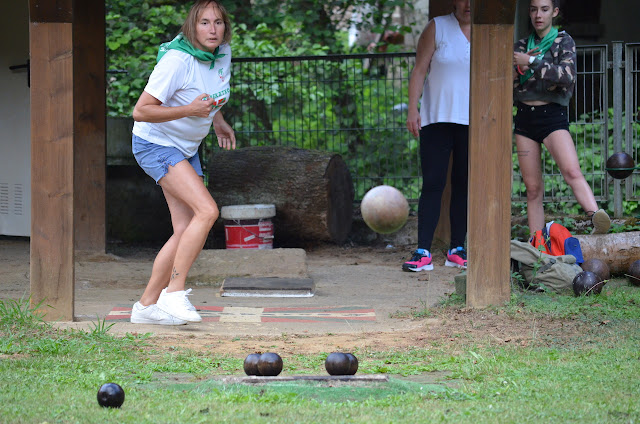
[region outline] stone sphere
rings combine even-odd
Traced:
[[[374,231],[381,234],[389,234],[397,231],[403,227],[407,220],[409,212],[409,205],[405,196],[397,189],[387,185],[381,185],[373,188],[367,192],[363,198],[360,206],[363,219],[368,226]]]

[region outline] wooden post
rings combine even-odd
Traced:
[[[429,21],[436,17],[449,14],[453,12],[453,6],[451,0],[429,0]]]
[[[106,179],[106,122],[105,33],[105,0],[84,0],[74,2],[73,11],[73,101],[74,133],[74,173],[75,249],[96,252],[104,252],[106,243],[106,209],[105,205]]]
[[[31,305],[43,304],[41,311],[46,313],[45,320],[73,320],[74,280],[74,228],[73,183],[74,164],[73,157],[73,61],[72,28],[72,0],[51,2],[43,0],[30,0],[31,120],[31,212],[30,267]]]
[[[466,292],[467,306],[479,308],[504,303],[510,299],[510,236],[512,149],[512,74],[513,36],[516,0],[473,0],[472,5],[470,139],[469,150],[469,181],[468,256],[470,266],[468,271]]]
[[[449,165],[445,187],[442,194],[441,203],[440,215],[438,223],[434,233],[433,244],[438,245],[443,249],[448,249],[451,238],[450,219],[451,180],[451,175],[452,161],[450,157]],[[451,0],[430,0],[428,5],[429,9],[429,21],[436,17],[449,14],[453,12],[453,8]]]

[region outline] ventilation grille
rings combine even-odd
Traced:
[[[9,215],[9,184],[5,183],[0,183],[0,215]]]
[[[16,184],[0,183],[0,215],[10,216],[8,215],[21,216],[24,214],[24,192],[22,184]]]

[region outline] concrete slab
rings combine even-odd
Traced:
[[[454,290],[454,277],[461,271],[444,266],[445,257],[441,251],[433,251],[435,271],[414,273],[402,272],[401,265],[410,255],[412,245],[393,248],[377,247],[345,247],[325,245],[308,249],[274,249],[270,251],[245,251],[204,250],[199,258],[187,286],[193,289],[191,300],[208,317],[206,322],[175,327],[132,324],[125,320],[106,321],[113,333],[153,333],[159,336],[180,334],[186,337],[214,336],[239,337],[281,336],[285,334],[313,335],[352,334],[356,337],[371,332],[390,332],[402,334],[425,325],[425,321],[414,321],[412,315],[434,305]],[[149,278],[156,249],[135,249],[112,255],[78,255],[76,265],[75,322],[55,323],[61,328],[92,329],[98,320],[103,320],[118,306],[131,307],[140,297]],[[240,274],[259,278],[268,275],[291,278],[311,278],[315,284],[314,296],[303,298],[222,297],[219,290],[224,279]],[[29,297],[29,240],[0,240],[0,299]]]
[[[277,249],[215,249],[203,250],[189,272],[188,281],[201,284],[212,283],[221,283],[224,278],[231,277],[267,277],[304,278],[308,277],[308,270],[305,250],[293,248],[286,249],[279,248]]]

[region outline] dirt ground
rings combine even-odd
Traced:
[[[366,352],[429,346],[435,342],[453,349],[467,343],[484,344],[523,345],[572,336],[579,329],[573,321],[522,319],[517,312],[510,317],[492,310],[476,310],[465,308],[442,308],[437,306],[454,292],[453,278],[460,270],[443,267],[444,257],[442,252],[434,251],[435,271],[415,273],[402,272],[400,266],[410,253],[410,246],[387,246],[383,244],[375,247],[340,247],[333,245],[321,245],[305,249],[308,272],[316,284],[316,295],[306,298],[220,298],[218,285],[194,287],[199,297],[192,303],[244,308],[267,307],[368,307],[375,310],[375,321],[315,322],[311,323],[271,322],[210,322],[174,327],[135,325],[125,321],[104,321],[114,324],[110,331],[117,333],[153,333],[153,344],[170,349],[181,347],[197,350],[208,350],[231,355],[243,355],[255,351],[277,351],[284,356],[303,353],[309,354],[342,350]],[[91,328],[96,325],[96,318],[104,319],[115,305],[130,305],[138,299],[146,283],[155,251],[151,249],[120,249],[113,253],[76,257],[75,322],[55,323],[62,328]],[[18,299],[29,294],[29,240],[6,238],[0,240],[0,299]]]

